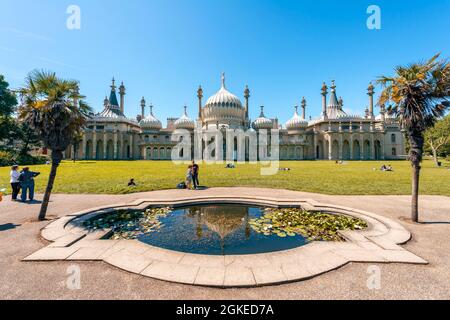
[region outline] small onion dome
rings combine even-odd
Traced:
[[[176,120],[174,124],[176,129],[182,129],[193,130],[195,127],[195,122],[187,116],[187,106],[185,106],[184,109],[184,114],[177,120]]]
[[[258,130],[261,129],[272,129],[273,127],[273,121],[270,119],[265,117],[264,112],[264,106],[261,106],[261,112],[259,118],[256,119],[253,124],[254,129]]]
[[[285,125],[287,130],[297,130],[306,128],[308,126],[308,122],[303,119],[302,118],[298,113],[298,106],[295,106],[295,111],[294,115]]]
[[[150,114],[139,122],[140,126],[144,129],[154,130],[158,130],[162,129],[162,124],[153,114],[153,106],[150,106]]]

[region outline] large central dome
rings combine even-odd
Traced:
[[[219,91],[208,99],[203,109],[203,121],[209,125],[227,125],[233,127],[242,125],[245,120],[245,110],[242,105],[242,104],[238,97],[227,90],[225,86],[225,76],[223,73],[222,78],[222,85]]]

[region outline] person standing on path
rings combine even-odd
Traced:
[[[199,181],[198,177],[199,173],[199,165],[194,162],[196,161],[193,161],[192,164],[192,177],[194,188],[195,189],[197,189],[199,185]]]
[[[38,176],[41,173],[37,172],[34,172],[30,171],[28,167],[24,167],[20,175],[19,180],[21,184],[22,189],[21,198],[22,202],[25,202],[27,197],[27,192],[30,201],[34,201],[34,186],[35,188],[34,178]]]
[[[20,191],[20,187],[21,188],[19,179],[20,175],[19,170],[18,172],[19,167],[18,165],[14,165],[11,167],[10,176],[10,181],[12,189],[12,199],[13,201],[17,200],[17,197]]]

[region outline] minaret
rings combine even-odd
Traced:
[[[119,86],[120,102],[120,111],[121,111],[123,115],[124,113],[124,97],[126,93],[125,92],[125,87],[122,81],[120,88]]]
[[[199,86],[199,88],[197,92],[198,102],[198,120],[201,121],[202,121],[202,105],[203,91],[201,86]]]
[[[372,120],[374,117],[374,101],[373,97],[375,92],[374,89],[374,87],[372,83],[370,83],[368,89],[368,93],[367,93],[369,97],[369,116]]]
[[[142,97],[140,105],[141,105],[141,116],[143,120],[145,117],[145,110],[146,102],[144,97]]]
[[[305,120],[306,118],[306,109],[307,103],[305,97],[303,97],[301,102],[302,112],[302,119]]]
[[[245,105],[245,118],[248,123],[249,120],[249,105],[250,91],[248,87],[248,85],[246,85],[246,87],[244,91]]]
[[[325,82],[324,81],[322,88],[322,117],[325,121],[328,117],[327,116],[327,100],[328,88]]]

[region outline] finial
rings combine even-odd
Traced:
[[[144,97],[142,97],[141,102],[141,106],[145,106],[145,104],[146,102]]]
[[[184,109],[184,115],[187,116],[187,107],[185,104]]]
[[[225,72],[222,73],[222,79],[221,77],[222,83],[222,88],[225,88]]]
[[[338,102],[341,107],[343,107],[344,104],[343,99],[342,97],[339,97],[339,101]]]
[[[328,88],[325,82],[324,81],[321,89],[322,91],[323,96],[324,94],[325,96],[328,92],[327,93]]]
[[[115,79],[113,76],[112,81],[112,85],[111,86],[112,90],[115,90],[116,88],[115,83]]]
[[[303,97],[301,103],[302,107],[306,107],[307,103],[305,97]]]
[[[150,102],[149,109],[150,107],[150,115],[154,116],[153,115],[153,106]]]
[[[295,110],[295,114],[298,115],[298,105],[295,105],[294,108]]]
[[[335,81],[335,80],[332,80],[332,83],[331,88],[333,92],[336,88]]]
[[[198,98],[202,98],[203,96],[203,91],[201,85],[199,85],[199,90],[198,88],[197,94]]]
[[[375,88],[372,83],[373,82],[370,82],[367,91],[368,89],[368,95],[372,95],[376,92],[374,90]]]
[[[264,106],[260,106],[261,110],[261,112],[260,117],[264,117]]]
[[[248,85],[246,85],[244,92],[244,96],[245,98],[249,98],[250,96],[250,91]]]

